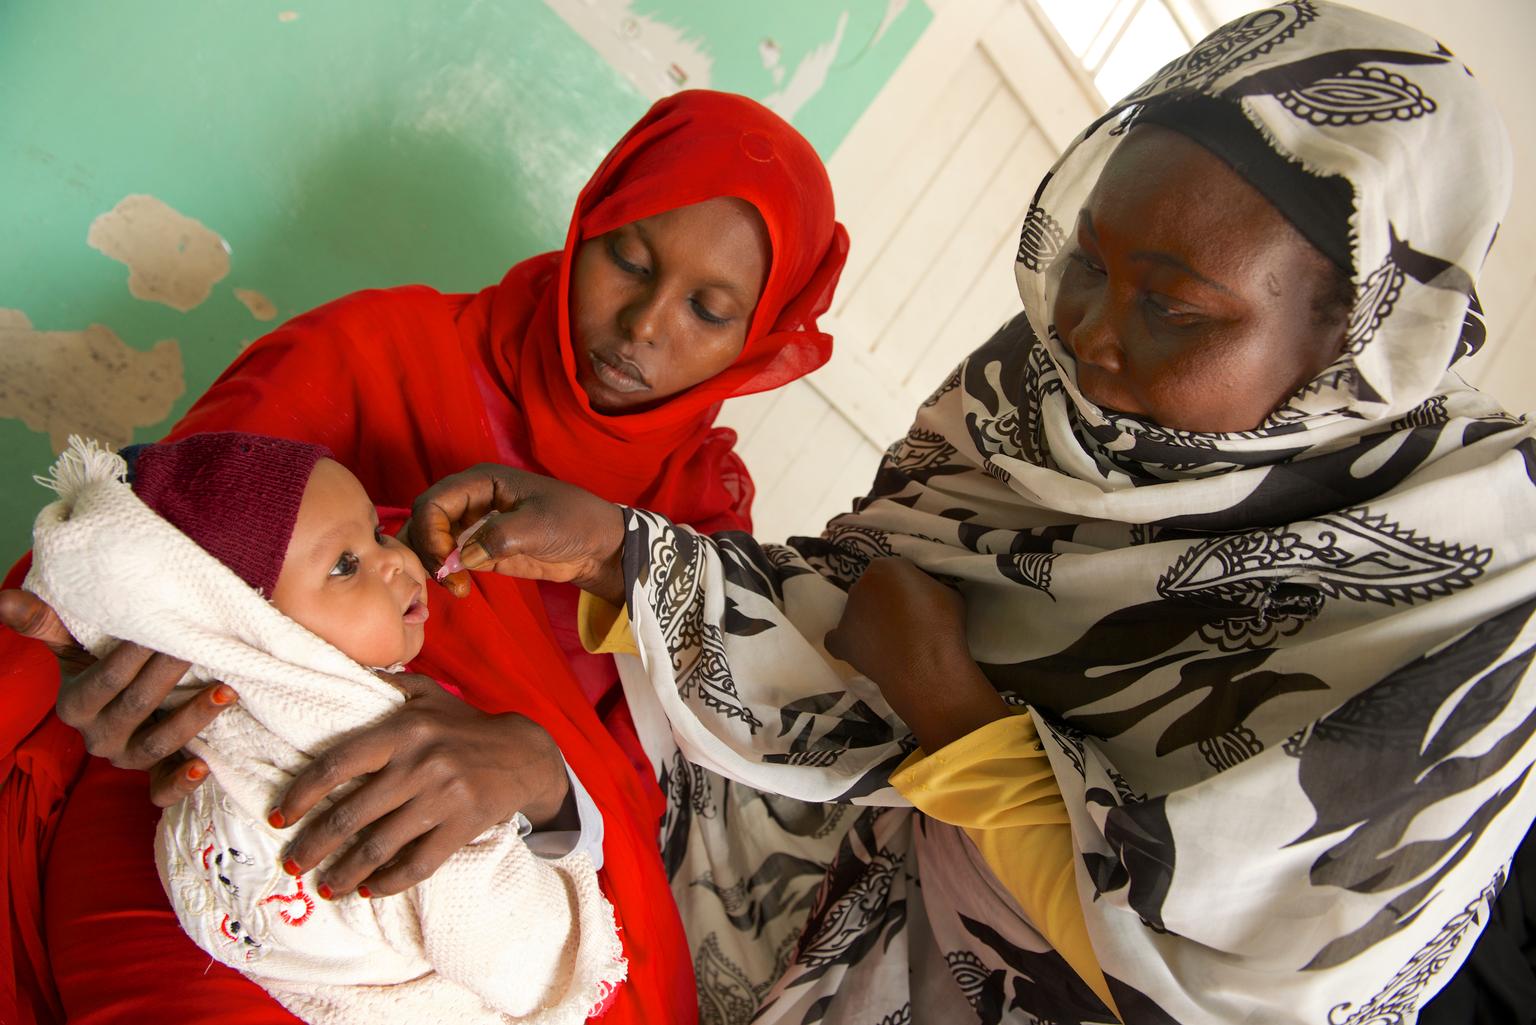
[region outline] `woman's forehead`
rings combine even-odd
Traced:
[[[1139,246],[1221,251],[1245,242],[1254,246],[1270,246],[1288,241],[1306,245],[1268,200],[1219,157],[1179,133],[1151,125],[1134,129],[1110,156],[1084,207],[1083,214],[1095,232],[1114,232],[1120,240]]]
[[[744,283],[761,285],[771,258],[771,244],[765,223],[753,205],[735,197],[718,197],[680,207],[637,220],[626,225],[650,245],[666,245],[674,250],[674,257],[717,270],[731,278],[756,278]],[[743,283],[731,279],[728,284],[738,285]]]

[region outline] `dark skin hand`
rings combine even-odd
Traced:
[[[87,750],[119,767],[149,771],[152,801],[159,807],[170,806],[194,791],[208,774],[204,761],[184,755],[180,750],[238,697],[232,689],[220,683],[210,684],[183,706],[162,716],[156,710],[187,669],[189,664],[135,644],[123,643],[99,661],[80,648],[51,608],[32,593],[21,590],[0,590],[0,622],[20,634],[47,644],[59,660],[61,673],[57,710],[60,719],[83,734]]]
[[[493,464],[482,464],[438,482],[417,498],[403,536],[433,575],[454,548],[458,534],[491,512],[495,514],[464,544],[460,558],[466,570],[489,570],[515,577],[571,583],[617,606],[625,601],[621,560],[624,537],[622,509],[581,488],[541,475]],[[468,572],[451,574],[443,584],[458,597],[469,593]]]
[[[851,590],[840,622],[825,638],[825,649],[876,684],[894,711],[908,724],[924,750],[932,753],[1008,714],[1006,705],[970,655],[965,636],[965,609],[963,597],[903,558],[884,558],[873,561]]]
[[[575,814],[561,755],[548,733],[518,714],[486,715],[448,694],[428,677],[402,674],[387,678],[407,694],[407,702],[392,718],[342,741],[299,773],[275,812],[289,828],[306,816],[323,797],[342,784],[366,775],[365,782],[299,831],[287,852],[293,866],[306,873],[356,836],[359,840],[322,875],[323,893],[344,894],[364,883],[370,896],[395,894],[428,877],[446,858],[486,829],[522,811],[537,828],[575,828]],[[63,672],[58,708],[61,719],[84,734],[88,751],[118,766],[149,771],[153,803],[165,808],[193,792],[207,776],[206,764],[180,750],[236,698],[232,688],[213,683],[182,708],[162,717],[155,710],[189,666],[185,662],[127,643],[95,662],[78,647],[52,609],[28,591],[0,591],[0,622],[53,648]]]
[[[406,704],[385,722],[356,734],[315,758],[293,781],[270,822],[294,823],[308,814],[335,788],[361,777],[365,782],[308,823],[288,848],[285,866],[293,875],[308,871],[358,837],[325,871],[320,883],[332,895],[350,892],[363,884],[366,897],[396,894],[430,876],[446,859],[492,825],[505,822],[521,810],[537,828],[577,828],[560,751],[546,732],[534,722],[516,714],[488,715],[448,694],[432,678],[411,673],[383,676],[407,694]]]

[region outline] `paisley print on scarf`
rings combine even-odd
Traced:
[[[1361,506],[1292,526],[1218,538],[1193,547],[1158,581],[1158,592],[1168,598],[1207,599],[1254,608],[1257,619],[1271,618],[1269,607],[1276,583],[1296,583],[1327,597],[1387,603],[1425,601],[1472,585],[1492,556],[1490,549],[1430,540]],[[1308,602],[1308,618],[1314,617],[1321,608]]]
[[[1317,18],[1317,8],[1306,0],[1298,0],[1250,13],[1213,31],[1187,53],[1164,66],[1145,83],[1126,97],[1126,102],[1137,101],[1159,93],[1181,89],[1206,91],[1217,81],[1246,64],[1264,56],[1283,44]]]
[[[1317,80],[1305,88],[1282,93],[1279,98],[1288,110],[1298,117],[1318,125],[1343,125],[1395,119],[1404,120],[1424,116],[1436,110],[1438,106],[1418,86],[1399,74],[1377,67],[1356,67],[1332,77]]]
[[[1326,1025],[1400,1025],[1412,1019],[1431,984],[1446,968],[1459,947],[1484,921],[1505,881],[1505,873],[1501,868],[1488,886],[1464,908],[1451,917],[1431,939],[1367,1002],[1357,1007],[1344,1002],[1331,1010]]]
[[[1066,242],[1066,234],[1059,223],[1047,212],[1036,206],[1031,206],[1024,221],[1016,261],[1032,271],[1043,272],[1058,257]]]

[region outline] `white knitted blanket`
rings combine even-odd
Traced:
[[[612,910],[585,853],[550,862],[531,853],[512,824],[492,828],[456,854],[431,878],[396,898],[319,900],[306,878],[289,877],[280,867],[287,838],[264,821],[297,771],[342,736],[385,719],[404,699],[399,691],[293,621],[138,499],[126,483],[123,459],[91,442],[74,439],[44,482],[61,496],[40,513],[34,527],[34,563],[24,585],[49,603],[80,642],[99,656],[126,639],[194,663],[166,704],[180,704],[208,680],[222,680],[239,691],[240,701],[217,718],[192,747],[212,771],[195,795],[163,813],[156,839],[156,858],[163,883],[184,929],[212,957],[249,975],[295,1014],[309,1022],[366,1025],[388,1022],[463,1024],[514,1021],[550,1024],[582,1021],[626,975]]]

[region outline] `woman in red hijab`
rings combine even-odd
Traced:
[[[778,116],[742,97],[696,90],[662,100],[616,145],[579,196],[564,249],[520,262],[499,284],[474,295],[445,295],[421,286],[352,294],[296,319],[247,348],[171,433],[242,429],[326,444],[379,502],[402,507],[438,478],[483,461],[527,467],[575,482],[615,502],[642,504],[709,531],[750,528],[751,482],[728,430],[711,427],[723,399],[778,387],[819,367],[830,355],[831,338],[815,327],[830,301],[847,249],[824,168],[807,142]],[[34,643],[3,630],[0,743],[8,753],[0,809],[10,826],[4,846],[12,974],[0,995],[39,1020],[289,1022],[293,1020],[252,982],[212,964],[179,932],[154,873],[150,844],[156,815],[140,775],[85,756],[79,738],[50,712],[58,686],[54,662]],[[546,730],[603,813],[604,885],[619,917],[631,974],[604,1014],[605,1021],[684,1022],[696,1014],[688,952],[655,845],[662,798],[646,769],[606,657],[587,656],[575,638],[575,590],[477,574],[467,600],[434,595],[426,650],[411,668],[451,683],[477,712],[452,710],[459,719],[517,712]],[[417,852],[483,826],[448,790],[432,792],[433,773],[392,768],[450,762],[465,746],[427,715],[391,735],[387,723],[349,748],[371,779],[347,798],[382,845],[356,845],[323,873],[403,889],[399,868],[368,874],[409,840]],[[117,726],[116,740],[92,742],[120,762],[144,764],[143,740],[213,712],[212,690],[174,727]],[[110,689],[117,700],[156,692],[173,671],[140,658]],[[337,846],[332,842],[296,841],[293,850],[307,870]],[[88,734],[108,717],[100,700],[91,713],[70,716]],[[465,783],[487,779],[483,765],[460,765]],[[199,772],[195,760],[178,770],[183,786]],[[433,694],[421,706],[440,710],[449,699]]]

